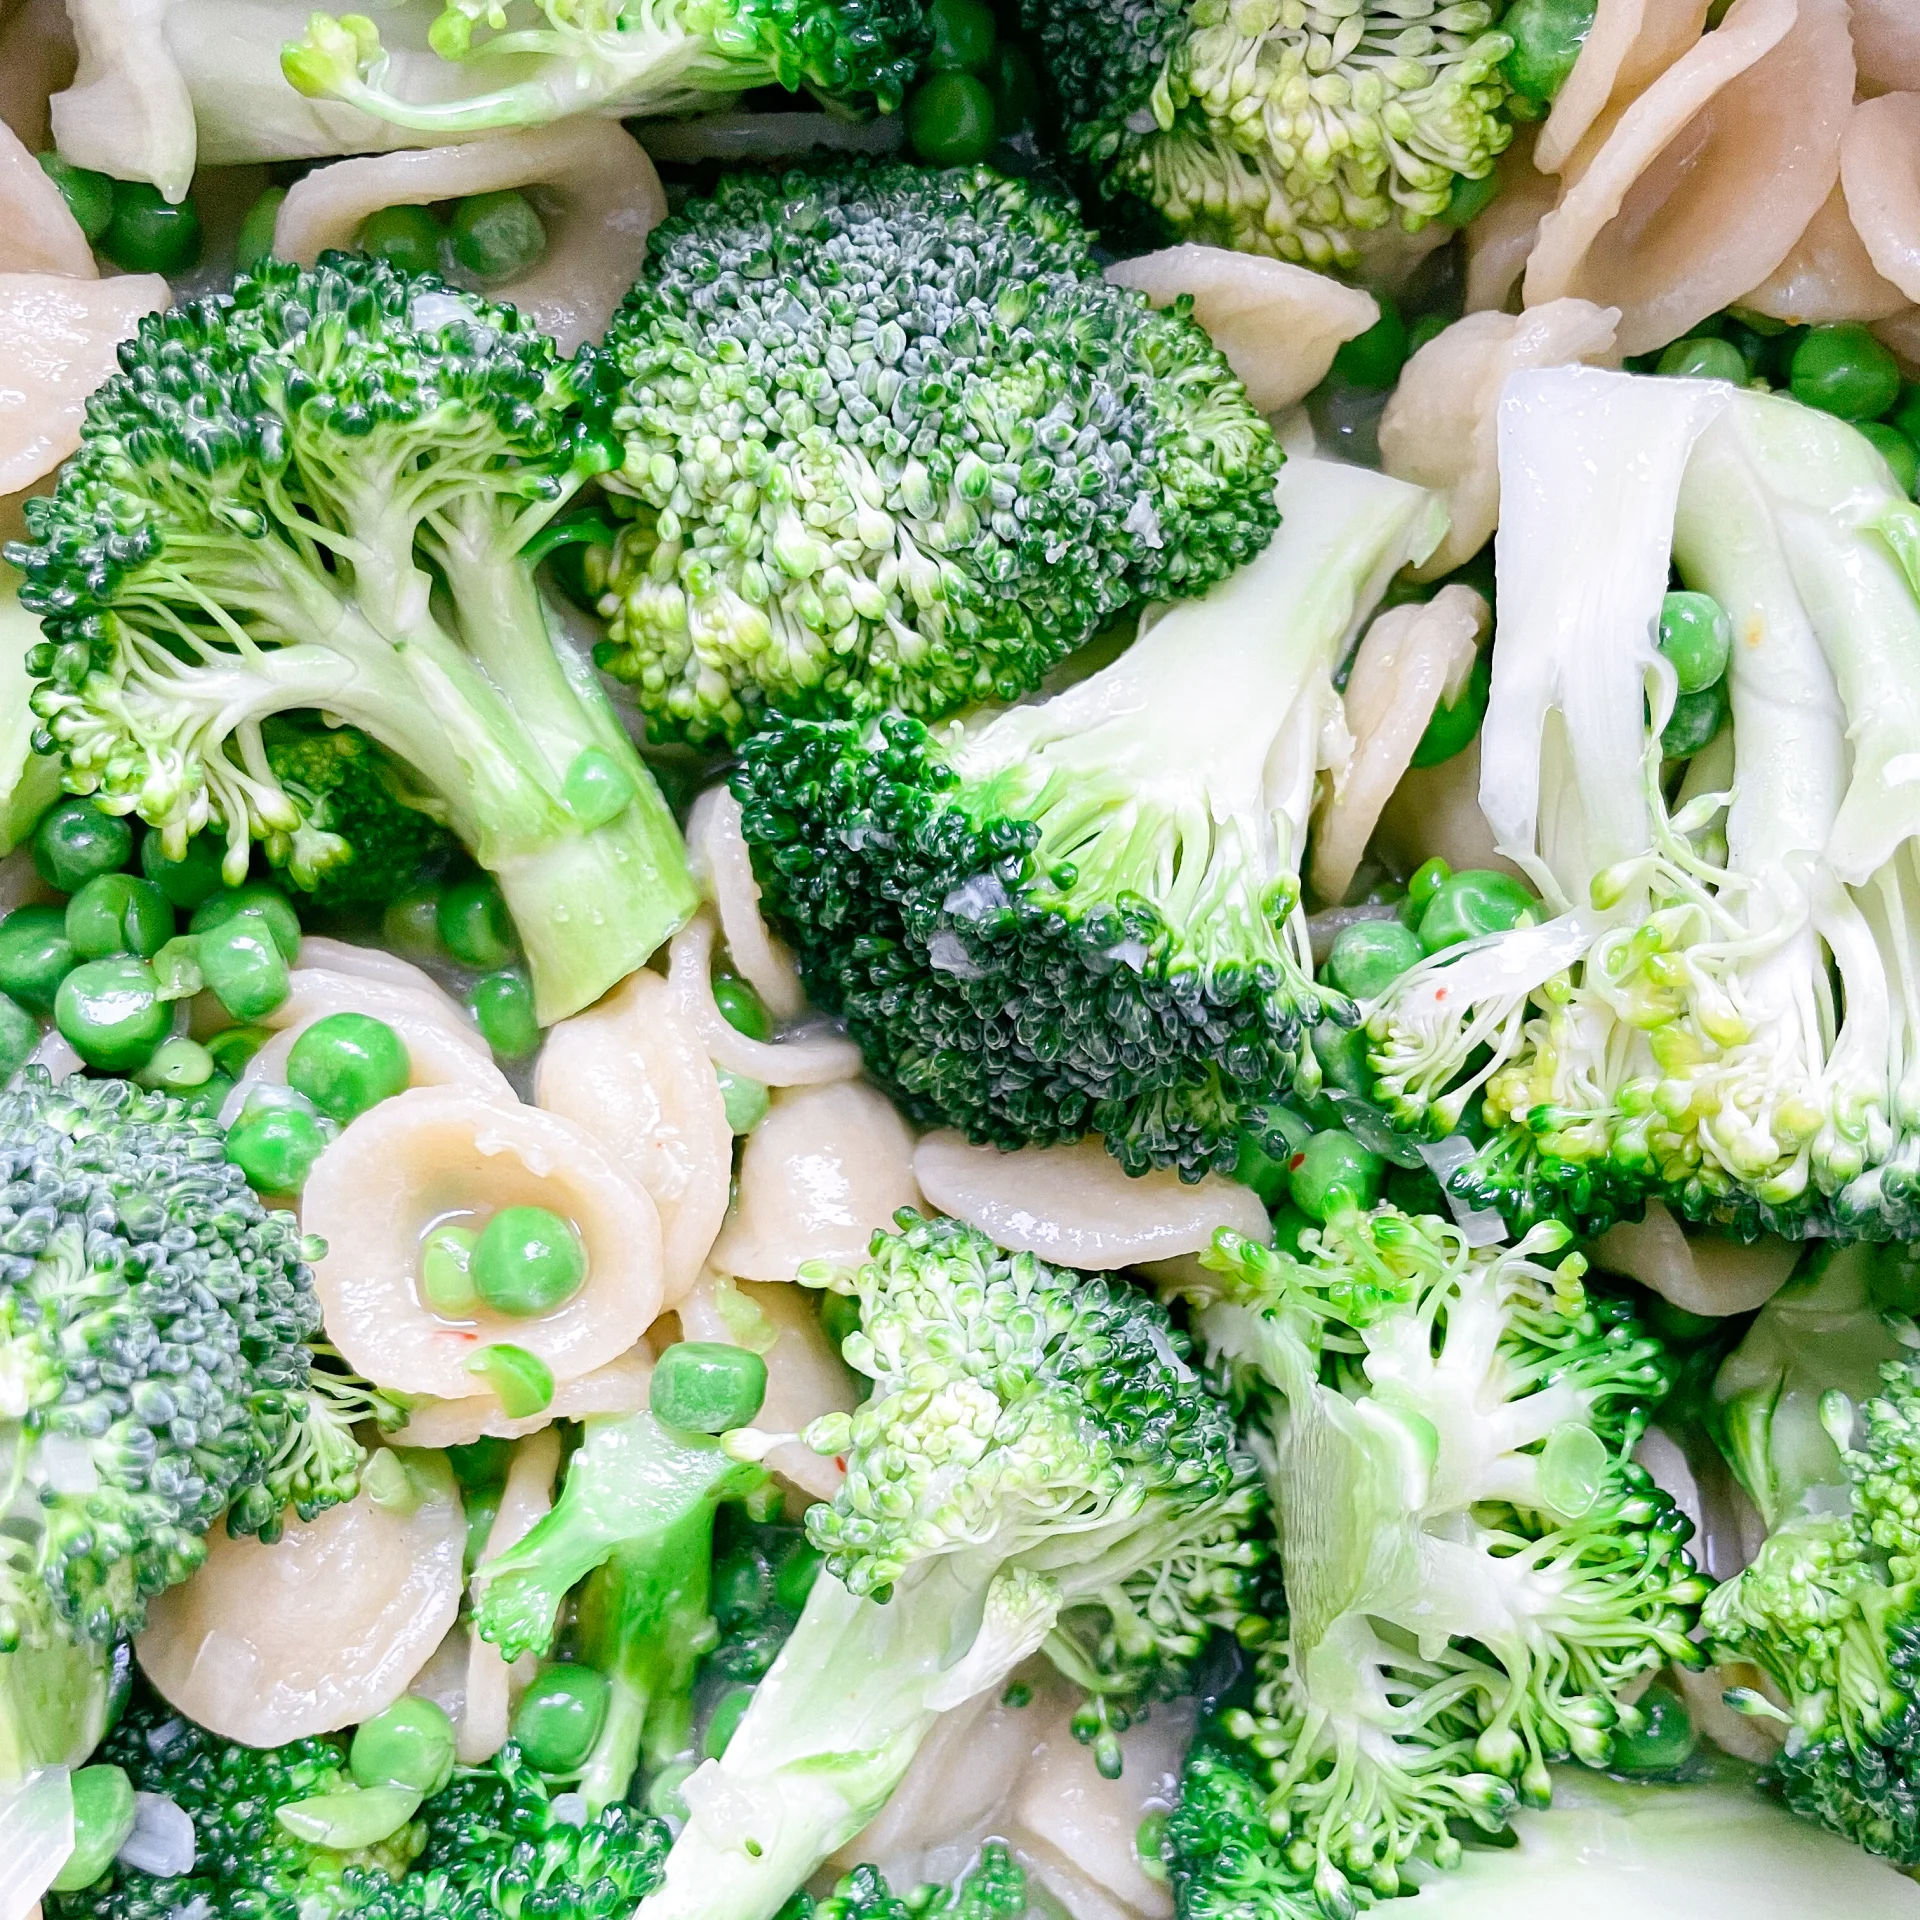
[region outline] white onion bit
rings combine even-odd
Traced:
[[[1435,1143],[1418,1144],[1419,1155],[1439,1182],[1456,1225],[1469,1245],[1476,1247],[1502,1244],[1509,1236],[1504,1219],[1496,1209],[1477,1208],[1453,1192],[1449,1181],[1472,1159],[1472,1149],[1467,1141],[1456,1135]]]
[[[196,1858],[196,1835],[191,1817],[169,1796],[147,1792],[135,1792],[135,1824],[115,1857],[123,1864],[162,1878],[176,1878],[190,1871]]]

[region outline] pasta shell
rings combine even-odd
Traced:
[[[150,182],[176,205],[186,196],[196,166],[197,138],[194,110],[185,81],[166,43],[162,0],[66,0],[78,52],[78,63],[73,85],[50,101],[51,121],[59,152],[73,163],[122,180]]]
[[[1784,261],[1766,281],[1741,298],[1740,306],[1794,324],[1820,325],[1848,320],[1871,321],[1889,317],[1911,304],[1908,295],[1881,276],[1857,226],[1843,184],[1837,184]],[[1912,244],[1920,248],[1920,221],[1915,221]],[[1843,183],[1846,147],[1843,141]],[[1855,117],[1866,109],[1855,107]]]
[[[734,1141],[718,1081],[699,1035],[680,1014],[665,979],[641,969],[589,1009],[550,1028],[536,1068],[535,1099],[539,1105],[576,1123],[604,1143],[628,1176],[651,1196],[660,1216],[666,1304],[675,1303],[697,1279],[727,1212]]]
[[[414,1406],[405,1425],[391,1437],[394,1445],[440,1448],[464,1445],[484,1437],[516,1439],[536,1433],[559,1420],[580,1420],[592,1415],[636,1412],[648,1406],[653,1359],[649,1344],[644,1339],[613,1360],[577,1378],[557,1383],[551,1404],[541,1413],[516,1419],[506,1414],[491,1390],[456,1400],[425,1399]]]
[[[507,1342],[539,1356],[559,1382],[577,1379],[631,1349],[661,1308],[661,1241],[654,1205],[586,1132],[541,1109],[489,1101],[455,1086],[404,1091],[356,1119],[316,1162],[302,1195],[302,1225],[328,1244],[314,1271],[326,1333],[352,1366],[378,1385],[402,1393],[456,1400],[483,1392],[466,1361],[488,1342]],[[420,1237],[438,1221],[484,1217],[516,1203],[544,1206],[574,1223],[587,1252],[585,1285],[563,1305],[536,1317],[506,1317],[478,1307],[468,1321],[442,1320],[421,1302],[417,1279]]]
[[[0,274],[45,273],[90,280],[97,278],[97,269],[89,243],[56,184],[10,127],[0,122]]]
[[[156,1597],[136,1649],[143,1670],[170,1704],[218,1735],[265,1748],[354,1725],[393,1704],[430,1657],[456,1618],[467,1529],[451,1472],[435,1454],[413,1454],[408,1469],[419,1499],[409,1512],[377,1505],[364,1493],[304,1524],[290,1516],[283,1536],[271,1545],[213,1530],[205,1562],[188,1580]]]
[[[1869,95],[1898,91],[1920,91],[1920,12],[1910,0],[1851,0],[1851,31],[1862,93]]]
[[[1757,1310],[1788,1281],[1801,1251],[1797,1243],[1767,1236],[1747,1244],[1704,1233],[1688,1235],[1661,1201],[1651,1199],[1641,1222],[1624,1222],[1609,1229],[1593,1246],[1593,1264],[1602,1271],[1625,1275],[1686,1312],[1713,1318]]]
[[[1497,194],[1466,231],[1467,271],[1464,310],[1469,313],[1517,308],[1519,286],[1538,235],[1540,223],[1557,202],[1560,184],[1533,166],[1531,141],[1523,132],[1496,165]]]
[[[1434,767],[1408,770],[1383,811],[1374,836],[1374,848],[1399,870],[1411,873],[1431,857],[1442,857],[1453,871],[1488,869],[1523,877],[1518,867],[1498,851],[1492,829],[1479,803],[1480,753],[1477,738],[1458,754]]]
[[[760,910],[760,893],[742,828],[740,806],[725,784],[708,789],[696,801],[688,823],[688,847],[696,875],[716,908],[732,966],[755,989],[775,1020],[793,1020],[805,1010],[805,996],[791,953],[767,928]]]
[[[1619,347],[1627,355],[1658,348],[1765,280],[1781,264],[1833,187],[1855,82],[1845,0],[1737,0],[1722,25],[1703,37],[1633,101],[1545,221],[1527,267],[1523,292],[1529,308],[1570,296],[1620,308]]]
[[[382,948],[324,936],[306,935],[300,945],[295,967],[382,981],[437,997],[454,1023],[478,1041],[479,1033],[455,998],[426,969]]]
[[[1588,35],[1534,146],[1534,162],[1542,172],[1576,177],[1628,105],[1700,39],[1708,11],[1708,0],[1599,0]]]
[[[1885,319],[1920,299],[1920,91],[1888,94],[1855,107],[1843,142],[1841,161],[1845,204],[1861,245],[1894,303],[1875,313],[1857,312],[1848,318]]]

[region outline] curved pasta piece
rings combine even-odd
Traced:
[[[1325,378],[1339,346],[1368,329],[1379,317],[1379,306],[1371,295],[1295,263],[1189,243],[1112,264],[1104,275],[1112,283],[1144,292],[1155,307],[1164,307],[1183,294],[1193,297],[1193,314],[1241,380],[1256,411],[1269,414],[1302,398]]]
[[[638,1412],[648,1405],[654,1356],[645,1339],[614,1359],[574,1379],[556,1383],[552,1403],[540,1413],[519,1418],[508,1416],[491,1390],[456,1400],[424,1399],[414,1406],[404,1427],[390,1437],[394,1445],[441,1448],[464,1445],[482,1438],[521,1439],[562,1420],[580,1420],[592,1415]]]
[[[1492,829],[1479,803],[1480,752],[1478,738],[1458,754],[1432,767],[1407,771],[1383,811],[1374,836],[1374,846],[1398,869],[1411,873],[1437,854],[1454,870],[1489,869],[1524,878],[1519,868],[1498,851]]]
[[[1920,13],[1909,0],[1852,0],[1850,22],[1861,93],[1869,95],[1898,91],[1920,91]]]
[[[0,499],[25,489],[49,474],[78,447],[86,403],[92,392],[116,370],[118,346],[133,335],[141,318],[170,304],[168,285],[159,275],[129,274],[102,280],[35,272],[0,274],[0,458]]]
[[[324,951],[335,943],[303,939],[296,967],[291,971],[289,996],[263,1022],[277,1031],[299,1030],[325,1014],[343,1010],[359,1011],[395,1023],[403,1019],[438,1022],[448,1037],[484,1060],[492,1060],[485,1041],[464,1009],[427,974],[387,955],[371,956],[368,949],[345,949],[357,957],[345,965],[308,965],[308,955],[335,961],[343,955]]]
[[[1535,143],[1534,162],[1543,172],[1576,176],[1627,105],[1700,39],[1706,20],[1709,0],[1598,0],[1591,29]]]
[[[733,1164],[733,1139],[720,1086],[700,1037],[679,1013],[666,981],[643,968],[592,1007],[550,1028],[536,1067],[534,1094],[537,1104],[570,1120],[602,1141],[629,1177],[651,1196],[659,1215],[663,1245],[665,1304],[672,1307],[697,1279],[726,1215]]]
[[[1617,343],[1625,355],[1662,346],[1764,280],[1780,265],[1830,192],[1838,173],[1839,149],[1852,101],[1854,74],[1845,0],[1737,0],[1722,25],[1703,37],[1633,101],[1542,225],[1524,277],[1524,298],[1529,307],[1572,295],[1621,309]]]
[[[860,1072],[861,1058],[857,1044],[836,1033],[797,1033],[773,1043],[757,1042],[738,1032],[722,1015],[713,995],[711,973],[715,923],[711,910],[700,911],[674,936],[670,946],[669,982],[678,1008],[698,1032],[712,1062],[771,1087],[818,1085],[850,1080]]]
[[[1819,325],[1848,320],[1871,321],[1887,318],[1910,305],[1909,296],[1881,276],[1853,216],[1844,185],[1846,142],[1842,143],[1843,184],[1838,182],[1784,261],[1768,279],[1742,297],[1739,306],[1796,325]],[[1915,203],[1908,247],[1920,252],[1920,202]],[[1854,122],[1850,119],[1848,139],[1852,138]]]
[[[1661,1201],[1649,1200],[1642,1222],[1622,1222],[1609,1229],[1592,1247],[1593,1262],[1599,1269],[1627,1276],[1686,1312],[1713,1318],[1756,1310],[1785,1284],[1801,1253],[1798,1244],[1769,1236],[1746,1245],[1710,1234],[1688,1235]]]
[[[1493,534],[1500,510],[1496,426],[1499,397],[1509,374],[1524,369],[1607,363],[1613,356],[1618,312],[1567,298],[1519,314],[1470,313],[1435,337],[1410,358],[1380,420],[1379,443],[1383,466],[1390,475],[1443,493],[1449,514],[1448,532],[1433,554],[1410,571],[1416,580],[1440,577],[1473,556]]]
[[[1896,354],[1909,378],[1920,378],[1920,307],[1913,307],[1887,319],[1873,324],[1872,331]]]
[[[349,159],[313,171],[291,188],[275,222],[274,251],[309,266],[328,248],[351,248],[367,215],[393,205],[419,205],[508,188],[526,188],[546,228],[548,245],[540,259],[518,278],[486,289],[530,316],[567,351],[599,338],[639,272],[649,232],[666,216],[665,196],[650,158],[615,121],[577,115],[554,124],[473,142]]]
[[[365,1492],[305,1524],[290,1516],[282,1537],[273,1545],[212,1530],[205,1562],[187,1581],[155,1597],[136,1649],[143,1670],[171,1705],[224,1738],[263,1748],[353,1725],[392,1705],[428,1660],[457,1616],[467,1529],[450,1469],[434,1454],[412,1454],[406,1468],[415,1502],[407,1511],[376,1504]]]
[[[304,935],[294,965],[300,969],[316,969],[383,981],[439,996],[452,1016],[479,1037],[458,1001],[427,970],[385,949],[326,936]]]
[[[51,122],[59,152],[73,163],[119,179],[152,183],[173,204],[185,199],[196,166],[197,130],[190,92],[163,34],[168,0],[66,0],[79,58],[73,84],[50,101]]]
[[[1878,313],[1858,313],[1847,317],[1883,320],[1920,299],[1920,91],[1893,93],[1855,106],[1841,150],[1841,175],[1846,207],[1862,248],[1897,303]]]
[[[0,273],[56,274],[84,280],[97,279],[97,268],[89,243],[55,183],[10,127],[0,122]]]
[[[1326,901],[1344,899],[1383,809],[1406,771],[1438,704],[1460,698],[1492,621],[1485,598],[1458,582],[1444,587],[1429,602],[1404,604],[1375,617],[1356,652],[1342,699],[1353,748],[1346,767],[1325,787],[1315,823],[1310,874],[1315,891]]]
[[[760,907],[760,891],[742,829],[739,803],[723,783],[704,791],[695,802],[688,823],[687,844],[696,876],[719,914],[720,926],[734,968],[755,990],[776,1020],[796,1019],[805,1009],[804,991],[790,952],[766,926]]]
[[[927,1135],[914,1153],[913,1173],[931,1205],[976,1227],[1008,1251],[1033,1253],[1058,1265],[1092,1271],[1106,1271],[1206,1249],[1221,1225],[1263,1242],[1271,1237],[1271,1223],[1256,1195],[1235,1181],[1215,1175],[1187,1184],[1170,1170],[1130,1178],[1097,1140],[1010,1152],[970,1143],[958,1131],[944,1130]]]
[[[1559,182],[1537,170],[1532,161],[1532,142],[1523,131],[1496,164],[1497,191],[1494,199],[1466,230],[1467,271],[1464,312],[1501,311],[1518,305],[1518,290],[1542,220],[1559,200]]]
[[[301,1223],[328,1244],[314,1274],[327,1336],[354,1367],[381,1388],[458,1400],[485,1390],[466,1362],[488,1342],[510,1343],[539,1357],[558,1382],[576,1379],[631,1349],[661,1308],[661,1241],[654,1205],[584,1130],[537,1108],[487,1101],[459,1087],[423,1087],[400,1093],[355,1120],[315,1163],[302,1195]],[[543,1206],[571,1221],[587,1251],[587,1275],[577,1294],[544,1315],[510,1318],[479,1305],[465,1321],[444,1319],[427,1308],[418,1294],[419,1247],[423,1234],[436,1223],[470,1217],[478,1223],[498,1209],[520,1204]]]
[[[492,1644],[470,1633],[462,1707],[456,1730],[456,1756],[461,1765],[477,1766],[492,1758],[507,1743],[516,1668],[522,1680],[530,1679],[537,1663],[529,1654],[510,1664]],[[554,1482],[560,1460],[561,1443],[558,1430],[550,1426],[519,1443],[509,1465],[498,1508],[477,1565],[481,1567],[518,1543],[552,1508]]]
[[[740,1164],[737,1200],[710,1255],[710,1264],[719,1272],[752,1281],[791,1282],[802,1264],[813,1259],[850,1267],[864,1260],[873,1233],[892,1228],[897,1209],[922,1205],[914,1174],[914,1135],[886,1097],[863,1081],[776,1092],[767,1116],[746,1140]]]

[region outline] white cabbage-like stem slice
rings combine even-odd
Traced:
[[[805,1009],[805,995],[790,951],[767,928],[761,910],[761,895],[744,835],[740,804],[723,782],[698,796],[689,819],[687,841],[695,874],[715,906],[732,965],[742,979],[753,987],[776,1020],[795,1020]]]
[[[408,1510],[376,1504],[365,1492],[305,1523],[289,1515],[283,1536],[272,1545],[211,1530],[206,1561],[188,1580],[156,1597],[136,1649],[143,1670],[171,1705],[220,1736],[262,1748],[351,1726],[382,1711],[402,1695],[454,1622],[460,1599],[466,1526],[451,1471],[433,1455],[413,1455],[405,1470],[415,1501]]]
[[[405,1425],[390,1437],[393,1445],[439,1448],[468,1444],[482,1438],[518,1439],[537,1432],[559,1420],[580,1420],[593,1415],[632,1413],[648,1406],[654,1355],[644,1339],[613,1360],[574,1379],[556,1383],[552,1403],[540,1413],[518,1418],[508,1416],[491,1390],[456,1400],[422,1399],[412,1407]]]
[[[536,1067],[535,1098],[539,1106],[569,1119],[599,1139],[633,1181],[649,1194],[658,1210],[663,1243],[665,1303],[671,1306],[694,1284],[726,1216],[733,1163],[733,1138],[716,1074],[700,1035],[685,1018],[664,978],[642,968],[588,1009],[550,1028]]]
[[[327,1243],[314,1272],[327,1337],[370,1381],[400,1393],[459,1399],[485,1391],[467,1363],[489,1343],[515,1345],[544,1361],[557,1383],[577,1378],[629,1351],[660,1310],[662,1259],[658,1216],[650,1198],[627,1177],[590,1133],[538,1108],[486,1100],[460,1087],[426,1087],[400,1093],[356,1119],[315,1163],[301,1198],[302,1225]],[[494,1212],[515,1205],[542,1206],[572,1223],[586,1249],[587,1276],[575,1295],[543,1315],[507,1316],[478,1305],[468,1320],[446,1320],[425,1306],[418,1287],[422,1237],[438,1223],[483,1225]]]
[[[921,1189],[932,1206],[973,1226],[1008,1251],[1028,1252],[1064,1267],[1103,1272],[1205,1250],[1223,1225],[1261,1243],[1271,1236],[1269,1216],[1252,1190],[1221,1175],[1186,1184],[1170,1169],[1131,1178],[1097,1140],[1008,1152],[971,1143],[957,1131],[941,1130],[922,1139],[912,1162]]]
[[[821,1259],[835,1266],[854,1266],[864,1260],[873,1232],[892,1228],[896,1210],[922,1204],[913,1171],[914,1135],[886,1097],[866,1082],[849,1082],[775,1092],[768,1115],[745,1141],[738,1180],[738,1197],[709,1258],[715,1270],[744,1280],[790,1282],[804,1262]]]

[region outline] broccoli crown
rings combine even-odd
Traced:
[[[41,749],[64,755],[67,785],[156,827],[171,859],[205,826],[225,837],[227,878],[239,882],[253,841],[309,887],[352,851],[274,771],[261,728],[274,714],[318,709],[360,729],[401,762],[481,864],[496,872],[527,950],[542,1018],[577,1010],[643,961],[695,904],[681,846],[663,802],[596,681],[559,655],[525,550],[613,447],[595,421],[590,360],[569,361],[523,316],[362,257],[330,254],[313,270],[269,260],[227,296],[148,317],[122,352],[122,369],[91,398],[81,447],[29,521],[32,542],[9,549],[46,637],[32,658]]]
[[[1164,1850],[1179,1920],[1321,1920],[1321,1909],[1311,1887],[1287,1856],[1284,1822],[1277,1829],[1268,1814],[1268,1787],[1261,1759],[1215,1724],[1203,1728],[1190,1748],[1165,1830]]]
[[[1483,178],[1512,138],[1508,86],[1500,67],[1514,42],[1495,28],[1499,0],[1349,0],[1349,4],[1186,5],[1183,0],[1026,0],[1025,11],[1060,95],[1069,147],[1103,169],[1109,189],[1126,188],[1153,207],[1184,237],[1318,265],[1354,266],[1366,233],[1395,223],[1411,233],[1445,212],[1457,180]]]
[[[1001,1841],[987,1841],[975,1863],[952,1885],[924,1884],[903,1896],[895,1893],[876,1867],[861,1864],[836,1882],[830,1894],[817,1900],[802,1891],[783,1909],[779,1920],[1020,1920],[1029,1907],[1026,1873]]]
[[[305,1246],[291,1215],[266,1212],[226,1156],[219,1127],[178,1102],[119,1081],[70,1078],[56,1088],[42,1069],[30,1069],[0,1100],[0,1412],[15,1463],[14,1500],[0,1549],[0,1645],[38,1644],[58,1628],[101,1643],[141,1627],[148,1597],[187,1576],[204,1556],[204,1533],[225,1509],[232,1530],[268,1530],[280,1515],[271,1473],[303,1425],[311,1359],[305,1342],[321,1321]]]
[[[1704,1588],[1682,1548],[1692,1528],[1629,1455],[1672,1378],[1671,1363],[1626,1302],[1588,1293],[1580,1260],[1560,1227],[1542,1227],[1514,1246],[1473,1249],[1452,1224],[1384,1207],[1339,1215],[1291,1257],[1223,1233],[1207,1260],[1220,1282],[1199,1290],[1197,1330],[1205,1348],[1242,1376],[1279,1523],[1288,1615],[1259,1655],[1254,1703],[1223,1715],[1222,1727],[1264,1762],[1265,1821],[1301,1888],[1331,1916],[1404,1890],[1409,1861],[1449,1865],[1460,1857],[1455,1822],[1499,1828],[1520,1799],[1545,1804],[1551,1757],[1606,1765],[1615,1731],[1641,1723],[1620,1690],[1667,1661],[1701,1662],[1689,1637]]]
[[[1716,1659],[1752,1662],[1786,1700],[1787,1740],[1772,1769],[1794,1811],[1909,1869],[1920,1864],[1920,1520],[1920,1362],[1909,1353],[1882,1368],[1881,1391],[1859,1409],[1857,1444],[1844,1444],[1846,1510],[1802,1512],[1772,1532],[1753,1563],[1710,1595],[1702,1616]],[[1823,1407],[1841,1440],[1856,1423],[1837,1390]],[[1776,1713],[1765,1701],[1749,1700],[1754,1711]]]
[[[352,727],[326,728],[276,716],[264,729],[267,764],[302,816],[287,867],[298,884],[311,875],[310,893],[323,909],[385,905],[440,877],[459,856],[458,841],[415,802],[403,771],[363,733]]]
[[[1199,593],[1263,547],[1273,530],[1278,447],[1221,356],[1182,305],[1162,311],[1102,279],[1072,203],[984,168],[941,170],[857,161],[809,171],[734,174],[651,236],[647,268],[609,331],[607,350],[623,382],[615,416],[626,458],[607,483],[635,503],[610,567],[604,666],[633,683],[653,728],[666,737],[739,739],[769,708],[828,715],[890,707],[933,717],[977,701],[1014,699],[1129,602]]]

